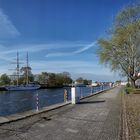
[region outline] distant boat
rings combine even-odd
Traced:
[[[33,83],[29,83],[29,79],[28,70],[27,68],[26,83],[27,84],[23,84],[19,85],[19,70],[20,72],[19,65],[19,55],[17,51],[17,60],[16,65],[17,63],[16,71],[17,81],[17,85],[5,86],[5,89],[9,91],[19,91],[23,90],[21,91],[26,90],[35,90],[40,88],[41,86],[39,84]],[[26,61],[27,60],[26,68],[30,67],[29,66],[28,59],[28,52],[27,55]]]

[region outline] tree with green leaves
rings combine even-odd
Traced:
[[[48,84],[49,87],[61,87],[65,85],[71,84],[72,82],[72,78],[71,80],[70,75],[68,72],[64,72],[62,73],[56,73],[58,74],[53,73],[49,73]]]
[[[39,75],[38,80],[38,81],[40,84],[44,84],[47,85],[48,83],[49,74],[47,72],[43,72]]]
[[[34,78],[34,77],[31,71],[32,70],[31,67],[27,66],[29,67],[26,66],[24,68],[23,66],[20,70],[22,74],[22,76],[20,80],[22,81],[23,79],[23,83],[29,84],[27,83],[32,82],[33,82]]]
[[[71,74],[68,72],[64,72],[61,74],[63,78],[63,85],[68,85],[72,83],[72,81]]]
[[[76,82],[80,84],[83,84],[84,79],[81,77],[80,77],[76,79]]]
[[[10,85],[11,79],[6,75],[8,74],[2,74],[0,78],[0,85]]]
[[[98,40],[99,48],[97,53],[100,59],[101,63],[105,64],[110,67],[112,71],[119,71],[123,76],[127,76],[129,80],[130,80],[133,87],[135,87],[135,81],[139,78],[140,66],[140,2],[136,4],[130,5],[121,10],[116,17],[112,28],[109,30],[108,35],[106,38],[101,38]]]

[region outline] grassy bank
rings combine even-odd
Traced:
[[[125,87],[125,93],[130,94],[140,94],[140,89],[129,87]]]

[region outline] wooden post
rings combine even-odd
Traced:
[[[39,111],[39,103],[38,92],[36,95],[36,111]]]
[[[64,91],[64,102],[67,102],[68,100],[68,93],[66,89]]]

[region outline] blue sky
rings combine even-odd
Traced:
[[[52,72],[61,72],[66,71],[70,72],[73,78],[81,77],[101,81],[113,81],[119,79],[118,75],[110,72],[109,68],[105,68],[103,65],[99,64],[99,60],[96,54],[96,50],[98,47],[95,41],[100,37],[106,36],[106,32],[112,24],[113,18],[121,8],[130,3],[136,2],[133,0],[68,0],[0,0],[0,67],[0,73],[7,73],[9,74],[13,72],[7,70],[16,67],[11,62],[15,61],[16,56],[16,52],[19,51],[21,61],[25,63],[26,52],[28,51],[29,55],[30,65],[34,74],[40,73],[41,71]]]

